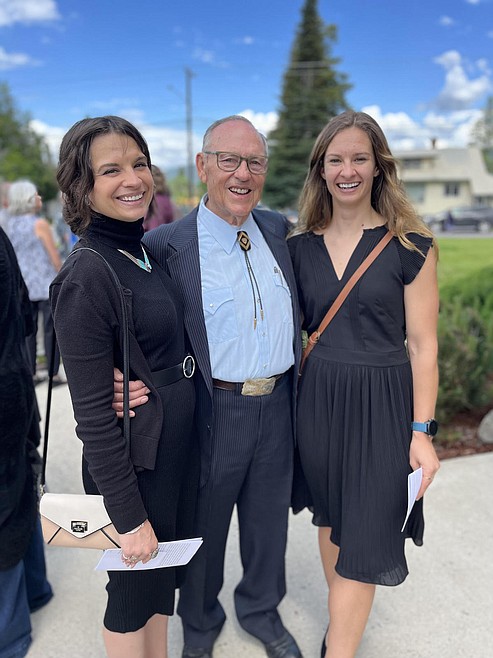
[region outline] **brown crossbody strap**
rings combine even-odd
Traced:
[[[357,282],[391,240],[393,236],[389,230],[360,265],[347,282],[329,309],[316,331],[309,336],[307,344],[303,351],[299,374],[301,374],[304,364],[308,356],[319,340],[320,336],[330,323]]]

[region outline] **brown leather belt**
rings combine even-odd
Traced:
[[[216,379],[212,380],[214,389],[215,388],[228,391],[234,391],[241,395],[251,396],[268,395],[272,393],[277,384],[281,381],[285,373],[267,378],[250,379],[243,382],[232,382]]]

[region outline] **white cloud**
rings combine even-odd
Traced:
[[[105,104],[107,110],[109,105],[114,108],[118,116],[122,116],[133,123],[142,133],[148,144],[152,161],[161,168],[168,171],[179,167],[185,167],[188,161],[187,147],[188,143],[186,130],[176,130],[148,123],[139,108],[129,106],[125,108],[117,104],[117,98],[113,101]],[[30,124],[33,130],[45,138],[55,163],[57,161],[60,144],[63,136],[70,126],[62,127],[51,126],[38,120],[33,120]],[[277,112],[260,113],[247,109],[237,113],[248,118],[259,131],[266,135],[277,125]],[[193,160],[202,147],[202,134],[193,134],[192,141]],[[103,108],[104,103],[92,102],[91,107]],[[81,115],[82,110],[78,110],[78,116]]]
[[[7,53],[0,45],[0,70],[8,70],[17,68],[25,66],[34,66],[39,65],[39,61],[35,60],[28,55],[24,53]]]
[[[424,117],[423,124],[429,132],[431,137],[437,138],[439,147],[462,147],[467,146],[470,141],[471,133],[473,127],[477,121],[482,115],[482,111],[475,109],[447,113],[447,115],[430,112]]]
[[[253,45],[255,42],[255,38],[249,35],[246,35],[246,36],[239,38],[234,41],[235,44],[244,45]]]
[[[444,68],[446,72],[445,84],[438,96],[433,102],[433,106],[442,111],[456,111],[470,107],[491,91],[492,87],[489,70],[486,69],[484,60],[479,60],[474,67],[483,73],[475,79],[469,79],[465,69],[465,64],[459,52],[452,49],[435,58],[435,62]]]
[[[473,109],[447,113],[428,112],[419,123],[404,112],[382,114],[380,107],[375,105],[361,109],[371,116],[379,123],[387,138],[392,151],[401,151],[417,149],[430,149],[431,139],[436,139],[437,148],[456,147],[466,147],[470,141],[471,129],[482,114],[481,110]]]
[[[168,170],[186,166],[188,160],[187,147],[187,134],[185,130],[176,130],[143,123],[136,124],[144,136],[148,144],[152,161],[164,170]],[[195,163],[195,154],[200,151],[202,143],[202,137],[195,134],[192,137],[192,158]]]
[[[229,65],[224,61],[218,59],[216,54],[212,50],[208,50],[200,47],[196,47],[193,52],[193,58],[205,64],[221,68],[228,68]]]
[[[491,75],[491,70],[487,59],[483,58],[478,60],[477,59],[476,65],[479,70],[483,72],[489,76]]]
[[[406,150],[416,148],[424,148],[429,141],[429,137],[427,131],[408,115],[404,112],[390,113],[383,114],[379,106],[373,105],[362,108],[362,110],[374,118],[380,126],[384,132],[390,145],[392,150]]]
[[[60,19],[60,15],[55,0],[0,0],[0,26],[8,26],[17,23],[26,23],[52,21]]]
[[[445,27],[449,27],[455,24],[455,20],[448,16],[441,16],[439,20],[439,24]]]
[[[277,126],[278,116],[277,112],[273,111],[265,113],[254,112],[253,110],[245,109],[245,110],[238,112],[238,114],[248,119],[255,127],[261,133],[266,136]]]
[[[118,114],[136,125],[148,143],[152,161],[164,170],[168,170],[186,166],[187,160],[187,135],[185,130],[174,130],[153,125],[146,123],[139,110],[122,110]],[[63,127],[51,126],[38,120],[32,120],[29,125],[36,133],[44,137],[48,146],[54,162],[57,162],[61,142],[64,135],[70,126]],[[194,134],[193,139],[193,157],[201,149],[202,137]]]
[[[60,127],[50,126],[45,123],[35,119],[30,121],[30,128],[39,135],[44,137],[49,149],[54,162],[56,163],[58,159],[59,150],[62,139],[67,129]]]
[[[475,5],[480,4],[481,0],[465,0],[467,4]]]

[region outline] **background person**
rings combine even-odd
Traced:
[[[415,505],[404,534],[400,531],[407,509],[407,476],[413,469],[424,468],[420,499],[440,466],[429,436],[422,431],[412,431],[412,421],[424,423],[433,418],[438,386],[437,351],[438,300],[435,251],[432,234],[416,214],[398,182],[395,162],[381,129],[371,117],[363,113],[346,112],[332,119],[318,136],[311,154],[309,171],[300,197],[300,225],[289,242],[307,334],[315,331],[344,284],[389,229],[395,236],[358,282],[306,361],[299,388],[297,430],[300,455],[313,500],[313,523],[318,526],[321,557],[329,588],[329,628],[321,652],[329,658],[351,658],[357,651],[373,601],[375,585],[398,585],[408,574],[404,551],[406,535],[421,546],[424,526],[421,500]]]
[[[286,218],[277,213],[258,209],[267,171],[267,145],[265,139],[244,116],[230,116],[215,122],[205,132],[202,151],[195,156],[199,178],[208,188],[199,206],[181,220],[146,234],[144,240],[181,290],[185,299],[184,319],[197,365],[197,416],[201,446],[201,483],[198,506],[197,531],[205,542],[191,564],[180,593],[178,612],[182,619],[184,634],[183,658],[210,658],[226,617],[218,598],[223,582],[225,546],[234,506],[238,513],[243,577],[235,591],[235,607],[240,626],[263,643],[269,658],[301,658],[301,652],[280,618],[278,606],[286,592],[285,553],[293,468],[293,436],[292,419],[301,347],[296,286],[285,238],[289,226]],[[246,231],[251,246],[246,253],[239,242],[238,231]],[[146,389],[133,392],[138,403]]]
[[[37,491],[32,462],[38,458],[36,448],[40,442],[39,418],[33,381],[26,355],[26,335],[33,330],[29,298],[14,251],[4,231],[0,228],[0,361],[0,594],[0,656],[25,656],[31,643],[30,613],[44,606],[54,596],[46,576],[44,550],[37,508]]]
[[[10,186],[10,183],[6,181],[0,181],[0,227],[4,228],[6,220],[8,216],[8,210],[7,212],[8,204],[8,190]]]
[[[63,217],[80,239],[75,248],[89,247],[101,253],[116,272],[125,291],[130,312],[130,370],[145,381],[151,393],[149,404],[139,410],[132,422],[130,448],[112,407],[114,366],[122,367],[122,318],[119,295],[110,272],[102,259],[86,250],[77,251],[69,257],[51,287],[51,300],[57,334],[70,388],[78,435],[83,443],[83,481],[86,492],[102,494],[109,515],[118,532],[123,561],[129,570],[110,572],[103,635],[108,656],[112,658],[161,658],[167,655],[167,620],[173,614],[178,575],[176,568],[135,571],[130,569],[139,561],[147,563],[155,553],[159,541],[169,541],[190,536],[195,504],[198,474],[194,450],[193,415],[195,395],[193,382],[182,373],[186,352],[181,293],[141,243],[143,218],[152,199],[153,187],[147,143],[135,127],[122,118],[109,116],[81,120],[66,133],[61,145],[57,179],[64,196]]]
[[[163,224],[171,223],[175,218],[175,210],[171,199],[171,195],[164,173],[155,165],[151,165],[151,171],[155,187],[153,200],[144,220],[144,230],[146,232]]]
[[[8,191],[8,216],[5,222],[5,229],[14,247],[22,274],[28,288],[35,331],[27,338],[27,343],[31,368],[36,383],[45,379],[37,375],[37,333],[39,316],[43,317],[43,331],[44,347],[47,364],[50,364],[53,340],[53,322],[49,302],[49,286],[61,266],[61,259],[55,243],[51,227],[47,220],[38,216],[42,206],[42,200],[33,182],[21,180],[10,184]],[[55,386],[66,382],[58,374],[60,359],[57,347],[54,358],[53,382]]]

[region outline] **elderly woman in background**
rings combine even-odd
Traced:
[[[45,353],[48,365],[50,363],[53,340],[53,323],[49,301],[49,285],[61,267],[61,258],[56,246],[51,227],[47,220],[39,216],[42,206],[42,199],[33,183],[27,180],[20,180],[11,184],[8,190],[7,217],[5,221],[5,230],[14,248],[29,294],[34,324],[34,331],[27,340],[30,364],[35,383],[39,383],[43,379],[36,375],[36,354],[38,317],[40,313],[43,317],[44,341]],[[54,373],[54,386],[65,382],[58,374],[60,360],[58,349],[55,348]]]

